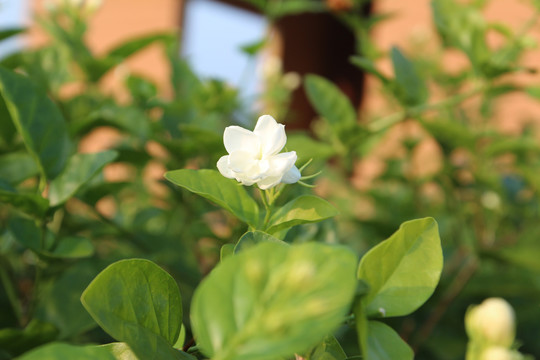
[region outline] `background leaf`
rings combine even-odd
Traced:
[[[418,105],[424,103],[428,97],[428,91],[425,83],[418,74],[413,64],[397,47],[393,47],[391,51],[391,57],[394,69],[395,79],[395,83],[397,86],[397,96],[405,105],[410,106]]]
[[[69,160],[63,172],[51,182],[49,189],[49,200],[52,206],[56,206],[62,204],[75,194],[80,188],[94,176],[107,164],[114,160],[118,154],[114,151],[104,151],[104,152],[88,154],[74,154]]]
[[[357,124],[357,113],[349,100],[335,84],[324,78],[316,75],[310,74],[305,77],[305,89],[311,104],[321,116],[328,120],[332,127],[339,134],[340,132],[353,127]]]
[[[56,105],[50,100],[45,92],[33,84],[28,78],[0,67],[0,91],[12,120],[19,133],[22,137],[27,148],[33,156],[44,174],[51,180],[63,170],[71,150],[71,144],[64,119]]]
[[[356,256],[347,249],[315,243],[304,244],[297,246],[284,246],[269,242],[227,258],[217,266],[195,291],[192,303],[192,328],[199,347],[209,357],[224,360],[245,360],[274,359],[303,352],[319,342],[342,322],[353,298],[356,282],[351,275],[356,265]]]
[[[414,311],[430,297],[438,283],[443,265],[443,259],[437,223],[432,217],[404,222],[397,232],[387,239],[370,250],[361,260],[358,271],[358,277],[368,283],[371,288],[365,299],[367,317],[389,317],[406,315]]]
[[[256,227],[259,217],[259,209],[254,199],[249,196],[244,187],[239,185],[235,180],[224,178],[218,171],[205,169],[199,170],[182,169],[180,170],[170,171],[165,174],[165,178],[175,184],[184,188],[213,202],[227,210],[240,219],[250,225]]]

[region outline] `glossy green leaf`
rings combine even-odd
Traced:
[[[428,97],[428,92],[427,87],[423,79],[420,78],[413,64],[397,47],[393,47],[391,51],[391,57],[394,69],[397,96],[406,106],[414,106],[424,103]]]
[[[196,290],[192,302],[192,328],[199,347],[204,354],[216,360],[245,360],[274,359],[308,351],[336,328],[343,321],[354,295],[356,284],[353,274],[357,262],[355,254],[344,248],[312,243],[295,246],[283,246],[270,241],[225,259],[207,276]]]
[[[234,248],[234,253],[238,253],[238,252],[246,250],[256,246],[258,244],[266,242],[271,242],[283,245],[287,245],[288,244],[264,232],[260,231],[249,231],[244,234],[239,240]]]
[[[12,185],[16,185],[25,180],[39,173],[39,169],[35,161],[30,155],[26,153],[15,152],[0,156],[0,179]]]
[[[81,299],[84,306],[97,323],[114,338],[127,343],[139,357],[146,359],[176,359],[178,351],[172,347],[178,337],[182,323],[182,309],[180,293],[174,279],[162,269],[150,261],[139,259],[132,259],[119,261],[109,266],[96,277],[82,294]]]
[[[53,360],[66,359],[89,360],[112,360],[121,359],[115,357],[107,348],[96,346],[78,346],[65,343],[54,342],[35,349],[16,359],[19,360]],[[130,358],[125,358],[123,359],[127,360]]]
[[[412,350],[390,326],[378,321],[368,321],[367,350],[367,355],[366,360],[394,360],[398,359],[403,360],[411,360],[414,358],[414,354]]]
[[[71,143],[68,136],[66,124],[58,107],[52,102],[44,91],[36,86],[26,77],[5,69],[0,68],[0,93],[4,100],[11,119],[29,151],[35,159],[41,170],[50,180],[56,177],[64,167],[71,150]]]
[[[50,183],[49,192],[49,200],[52,206],[57,206],[65,202],[71,197],[86,183],[101,170],[104,166],[112,161],[116,158],[117,153],[113,151],[104,151],[104,152],[88,154],[74,154],[69,160],[63,172]]]
[[[316,348],[312,350],[306,358],[306,360],[346,360],[347,356],[346,354],[337,340],[334,336],[327,336]]]
[[[269,220],[269,224],[267,228],[267,232],[272,234],[296,225],[317,222],[336,216],[338,212],[336,208],[324,199],[310,195],[303,195],[289,202],[276,210]]]
[[[443,264],[442,250],[436,221],[432,218],[424,218],[403,223],[398,230],[389,238],[376,246],[363,256],[359,266],[358,273],[359,279],[366,281],[370,287],[370,292],[364,299],[367,317],[390,317],[407,315],[414,311],[424,303],[432,294],[439,280]]]
[[[103,348],[113,355],[115,360],[145,360],[145,358],[140,357],[135,354],[128,344],[124,343],[113,343],[105,345],[99,346],[99,348]],[[175,360],[197,360],[196,358],[188,354],[181,351],[174,352]]]
[[[259,209],[254,199],[248,195],[244,187],[234,180],[225,178],[217,170],[196,170],[182,169],[165,173],[165,178],[171,182],[207,199],[213,202],[227,210],[240,219],[250,225],[256,227],[259,217]]]
[[[355,110],[348,98],[337,86],[325,78],[311,74],[306,76],[305,81],[305,90],[312,105],[322,117],[324,117],[338,133],[347,129],[353,127],[357,124],[357,115]]]

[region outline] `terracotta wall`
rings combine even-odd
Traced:
[[[177,0],[103,0],[103,6],[91,17],[87,39],[90,47],[98,56],[104,54],[110,49],[129,39],[153,33],[166,32],[176,32],[180,30],[181,14],[181,1]],[[122,93],[118,84],[121,80],[122,74],[129,71],[154,79],[164,94],[170,91],[169,80],[170,69],[166,65],[160,45],[153,45],[129,59],[126,64],[115,72],[109,73],[104,81],[104,90],[113,92],[121,97]],[[31,28],[29,39],[30,46],[38,46],[48,42],[47,37],[35,23]],[[32,11],[37,14],[43,14],[45,0],[33,0]]]

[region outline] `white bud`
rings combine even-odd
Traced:
[[[474,307],[467,312],[465,321],[467,332],[472,342],[508,347],[514,342],[515,332],[515,316],[512,308],[503,298],[489,298],[479,305]]]
[[[285,88],[292,91],[299,87],[301,83],[301,78],[299,74],[295,72],[288,72],[283,76],[282,81],[282,83]]]
[[[499,196],[496,192],[490,191],[488,191],[481,195],[481,202],[483,206],[487,209],[494,210],[499,209],[501,205],[501,200]]]
[[[520,353],[500,346],[493,346],[495,347],[490,347],[483,351],[480,357],[480,360],[519,360],[523,358]]]

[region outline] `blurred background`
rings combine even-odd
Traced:
[[[16,344],[0,332],[0,346],[6,359],[48,341],[59,340],[81,343],[110,341],[79,304],[80,294],[96,272],[118,258],[146,257],[166,268],[178,280],[186,309],[195,285],[218,262],[221,245],[236,242],[246,229],[238,220],[201,199],[162,182],[165,171],[182,168],[213,168],[223,153],[222,134],[226,125],[239,124],[251,128],[259,115],[269,113],[288,127],[288,147],[297,151],[299,167],[312,158],[307,174],[322,170],[313,191],[332,202],[341,211],[337,219],[295,228],[284,237],[289,242],[316,241],[347,244],[360,255],[392,234],[403,221],[432,215],[439,223],[446,264],[439,287],[428,303],[411,316],[387,320],[416,351],[416,359],[463,359],[467,342],[462,318],[469,306],[491,296],[504,297],[515,307],[522,352],[540,358],[540,221],[540,95],[539,2],[532,0],[459,1],[455,0],[304,0],[300,1],[134,0],[73,1],[51,0],[0,0],[0,30],[19,28],[27,30],[0,42],[1,65],[25,73],[48,93],[65,117],[74,152],[91,153],[111,149],[120,154],[97,177],[47,216],[54,236],[77,235],[89,239],[94,249],[77,261],[44,257],[16,237],[20,210],[0,204],[1,255],[5,275],[0,300],[7,310],[1,326],[26,333],[25,342]],[[36,192],[37,172],[20,139],[10,133],[0,143],[0,179],[22,192]],[[358,352],[354,330],[342,328],[338,336],[349,356]],[[43,269],[43,292],[36,306],[36,272]],[[27,326],[33,318],[52,326],[54,330]],[[284,198],[312,190],[294,187]],[[23,158],[25,169],[12,167]],[[11,285],[16,296],[6,294]]]

